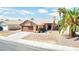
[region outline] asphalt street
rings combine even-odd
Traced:
[[[47,49],[36,47],[32,46],[23,44],[18,43],[9,41],[1,40],[0,41],[0,51],[52,51]]]

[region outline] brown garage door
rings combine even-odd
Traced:
[[[27,27],[23,27],[23,31],[32,32],[33,30],[33,26],[25,26]]]

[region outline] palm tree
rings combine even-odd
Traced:
[[[66,8],[62,7],[63,8],[58,8],[58,10],[60,18],[60,20],[63,13],[63,17],[66,12]]]
[[[60,15],[62,13],[63,14],[61,20],[57,23],[60,25],[59,29],[59,33],[62,32],[63,33],[69,26],[69,35],[70,37],[74,37],[76,34],[75,35],[76,29],[76,27],[79,27],[78,21],[79,15],[79,8],[68,9],[64,8],[63,12],[61,7],[59,10],[58,8]],[[60,12],[61,12],[61,13],[60,14]]]
[[[29,19],[33,21],[35,19],[33,18]]]

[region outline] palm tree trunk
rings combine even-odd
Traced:
[[[70,38],[75,37],[76,33],[75,35],[75,30],[73,33],[73,30],[70,30],[69,33]]]

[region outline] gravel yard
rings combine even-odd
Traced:
[[[53,40],[53,36],[48,35],[50,34],[37,33],[32,33],[34,34],[30,34],[30,35],[23,38],[23,39],[28,40],[26,39],[31,40],[33,40],[43,42],[49,43],[53,44],[51,43],[56,43],[56,40]]]
[[[44,34],[38,33],[34,33],[30,35],[23,38],[23,39],[28,40],[32,40],[44,42],[53,44],[57,44],[65,46],[76,47],[78,47],[79,49],[79,37],[77,37],[69,39],[65,38],[63,35],[59,35],[58,31],[54,31],[50,32]]]

